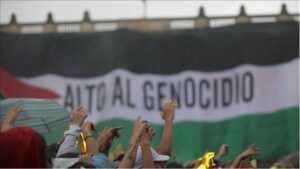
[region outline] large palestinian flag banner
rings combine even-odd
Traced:
[[[163,122],[160,118],[159,113],[164,101],[168,99],[175,99],[179,104],[175,120],[173,149],[176,154],[177,160],[181,162],[199,157],[206,151],[218,151],[220,145],[224,143],[229,144],[230,148],[229,160],[233,158],[251,144],[256,143],[262,150],[261,158],[277,157],[300,150],[299,149],[299,25],[295,22],[283,22],[285,23],[246,24],[210,29],[175,31],[159,33],[142,33],[125,30],[119,30],[114,32],[63,34],[9,34],[1,33],[0,41],[0,87],[2,95],[7,98],[15,97],[44,98],[55,99],[70,110],[78,106],[84,106],[89,112],[89,119],[96,123],[100,130],[106,126],[124,126],[121,137],[115,144],[122,143],[125,148],[131,135],[133,122],[139,115],[151,123],[157,133],[153,141],[153,147],[158,145],[163,127]],[[49,143],[58,142],[64,129],[44,135]]]

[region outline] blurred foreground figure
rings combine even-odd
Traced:
[[[47,167],[45,168],[51,167],[50,160],[47,164],[46,157],[46,145],[45,140],[30,128],[28,127],[19,127],[11,129],[4,132],[0,133],[0,151],[1,149],[0,158],[0,166],[4,168],[42,168]]]
[[[12,124],[16,118],[21,109],[18,108],[14,108],[6,114],[3,121],[1,126],[0,141],[0,151],[1,149],[0,158],[0,167],[3,168],[48,168],[52,167],[52,162],[47,153],[46,143],[43,137],[37,133],[32,129],[28,127],[22,127],[12,128]]]

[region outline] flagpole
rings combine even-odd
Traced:
[[[143,15],[145,16],[143,16],[145,20],[147,17],[147,4],[146,0],[142,0],[143,2],[144,11],[143,9],[144,14]]]

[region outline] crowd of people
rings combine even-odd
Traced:
[[[54,143],[47,146],[45,140],[40,134],[29,127],[13,127],[13,124],[21,109],[17,107],[14,108],[5,115],[1,124],[0,143],[0,167],[3,168],[198,168],[202,169],[211,168],[258,168],[257,161],[251,157],[260,155],[260,150],[253,144],[243,152],[232,162],[221,162],[221,159],[228,154],[228,145],[225,144],[221,146],[219,152],[215,154],[212,152],[205,153],[202,158],[190,161],[184,164],[180,164],[175,162],[168,163],[172,152],[173,136],[173,121],[175,116],[176,102],[169,101],[164,104],[163,109],[160,114],[164,123],[164,127],[159,146],[156,148],[151,147],[151,141],[155,134],[154,130],[146,120],[139,117],[135,120],[129,145],[127,151],[123,152],[121,146],[117,146],[113,153],[109,154],[113,141],[120,136],[120,131],[122,127],[105,128],[96,140],[93,136],[95,129],[95,125],[91,122],[86,120],[87,116],[86,110],[82,107],[77,108],[71,112],[70,119],[70,127],[63,135],[59,143]],[[278,168],[293,167],[298,167],[279,163],[269,166],[274,169]],[[80,149],[77,151],[76,144],[80,144]]]

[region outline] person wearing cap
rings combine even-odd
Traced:
[[[163,155],[158,154],[150,145],[150,142],[155,133],[153,129],[149,127],[149,128],[146,129],[142,135],[140,140],[140,144],[138,147],[134,168],[160,168],[160,162],[165,162],[169,160],[169,156]]]
[[[177,105],[178,104],[171,100],[166,102],[165,101],[162,112],[160,112],[161,117],[165,122],[163,133],[160,144],[156,150],[155,150],[150,146],[150,142],[155,133],[154,132],[152,128],[149,128],[149,124],[147,123],[147,128],[143,134],[140,140],[140,144],[138,148],[135,163],[134,168],[165,168],[166,164],[169,159],[169,155],[171,154],[173,139],[173,121],[175,116],[175,112]]]
[[[5,114],[1,123],[0,136],[0,151],[1,149],[0,158],[0,167],[3,168],[52,168],[52,160],[47,151],[47,147],[45,139],[38,133],[31,128],[23,126],[14,128],[13,124],[15,120],[21,111],[21,108],[15,107]]]

